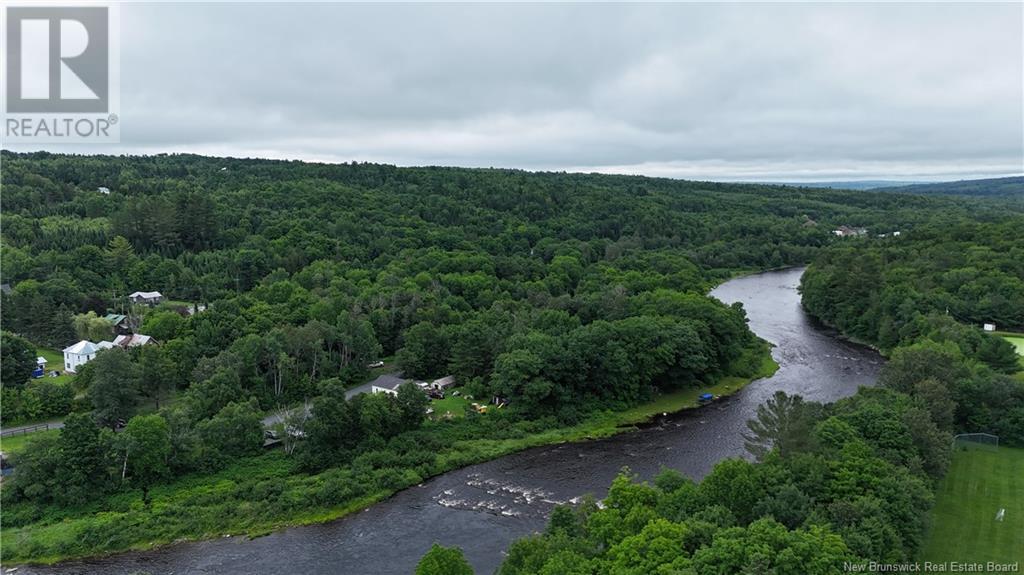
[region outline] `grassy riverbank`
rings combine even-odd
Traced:
[[[765,342],[749,352],[758,356],[758,370],[749,377],[724,377],[711,386],[675,391],[621,412],[606,411],[594,414],[575,426],[551,427],[549,422],[537,421],[505,422],[491,415],[429,424],[411,441],[421,448],[395,457],[379,451],[362,454],[350,464],[315,474],[297,472],[294,461],[279,450],[242,460],[215,474],[193,474],[152,489],[152,503],[146,507],[139,491],[130,490],[106,496],[75,509],[28,509],[22,503],[6,507],[4,513],[31,514],[35,521],[23,527],[7,528],[0,531],[4,564],[49,563],[128,550],[141,550],[175,542],[231,535],[259,536],[282,528],[334,520],[367,507],[435,475],[532,447],[607,437],[629,429],[660,414],[696,407],[699,394],[707,392],[722,396],[737,392],[750,382],[773,374],[778,369]]]

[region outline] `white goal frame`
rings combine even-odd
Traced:
[[[999,436],[987,433],[962,433],[954,436],[952,442],[954,448],[959,444],[963,445],[972,444],[979,446],[991,446],[998,450],[999,444]]]

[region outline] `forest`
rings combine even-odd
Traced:
[[[944,217],[914,230],[913,234],[899,241],[872,242],[866,245],[838,245],[820,251],[801,279],[802,303],[810,313],[850,337],[875,345],[891,355],[891,364],[907,363],[919,377],[936,379],[952,392],[957,405],[954,421],[957,432],[984,431],[998,435],[1008,444],[1024,445],[1024,385],[1013,375],[1022,369],[1014,346],[1003,338],[984,333],[981,328],[985,323],[1010,332],[1024,332],[1024,233],[1024,218],[1017,215],[997,224]],[[896,384],[904,392],[915,383],[908,379]]]
[[[679,390],[762,374],[768,348],[748,331],[742,305],[727,306],[705,295],[712,286],[739,273],[809,263],[818,271],[847,250],[883,253],[889,243],[927,246],[929,236],[964,242],[1011,241],[1020,213],[995,205],[979,207],[961,199],[584,174],[310,163],[171,155],[123,157],[3,153],[2,276],[3,426],[64,416],[61,433],[34,438],[12,459],[16,470],[3,489],[5,561],[52,560],[222,533],[264,531],[286,524],[336,517],[449,469],[562,437],[554,434]],[[966,293],[945,296],[964,319],[998,311],[1002,322],[1020,325],[1020,268],[1007,267],[1018,245],[993,245],[968,263],[980,290],[998,285],[1005,298],[984,303]],[[346,397],[346,391],[371,379],[380,360],[419,380],[454,375],[463,394],[502,408],[427,418],[427,398],[410,384],[396,393]],[[36,349],[59,350],[79,340],[108,340],[114,335],[107,315],[122,315],[159,344],[101,351],[72,377],[32,378]],[[962,340],[921,342],[949,361],[977,360],[997,370],[1005,350],[986,350],[965,334]],[[875,447],[847,417],[834,416],[854,428],[813,449],[870,453]],[[282,449],[265,451],[263,418],[278,412],[288,422]],[[906,471],[907,482],[942,465],[908,439],[898,456],[919,454],[922,464]],[[126,297],[136,291],[160,291],[167,301],[154,306],[132,305]],[[872,402],[907,407],[893,418],[920,418],[907,395]],[[888,330],[938,322],[934,306]],[[867,238],[838,238],[832,231],[844,225],[870,229]],[[914,550],[916,528],[910,524],[891,549]],[[889,470],[897,453],[873,454],[869,464]],[[810,278],[804,287],[807,309],[817,310]],[[849,333],[874,342],[870,325]],[[888,344],[913,341],[924,326]],[[822,319],[845,330],[840,319],[821,314]]]
[[[978,199],[989,197],[997,197],[1019,204],[1024,198],[1024,177],[1019,176],[1011,177],[964,180],[949,182],[932,183],[893,187],[877,188],[872,191],[923,194],[934,194],[968,196]]]
[[[928,517],[938,483],[950,464],[955,433],[980,432],[998,435],[1003,445],[1024,445],[1024,363],[1005,339],[981,332],[981,321],[1020,331],[1024,272],[1024,220],[1016,215],[998,223],[940,216],[904,235],[839,242],[819,250],[801,279],[804,308],[848,335],[881,347],[889,356],[876,388],[862,388],[852,397],[823,406],[778,391],[747,425],[746,448],[756,462],[737,459],[723,461],[698,483],[666,468],[649,483],[624,469],[600,504],[594,500],[553,510],[546,532],[515,541],[498,572],[502,575],[551,574],[748,573],[753,565],[759,573],[839,574],[875,562],[898,564],[918,561],[929,528]],[[460,550],[435,546],[421,561],[417,574],[466,571]]]

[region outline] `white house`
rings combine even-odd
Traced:
[[[79,366],[83,365],[94,358],[96,354],[101,348],[91,342],[83,340],[63,350],[64,360],[64,367],[66,371],[75,372]]]
[[[148,292],[137,291],[128,296],[133,303],[143,303],[149,305],[154,305],[159,303],[164,299],[161,293],[156,291]]]
[[[110,189],[106,187],[97,187],[97,192],[101,194],[108,195],[111,193]]]
[[[375,379],[371,383],[371,393],[385,393],[397,396],[399,387],[408,381],[394,374],[384,374]]]
[[[984,323],[983,326],[983,330],[987,332],[994,332],[996,329],[996,325],[992,323]]]
[[[833,230],[833,234],[839,237],[851,237],[864,236],[868,231],[864,228],[851,228],[845,225]]]

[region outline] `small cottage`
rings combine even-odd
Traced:
[[[128,334],[126,335],[118,335],[112,342],[114,346],[125,348],[144,346],[158,343],[151,336],[140,334]]]
[[[111,324],[116,334],[127,334],[131,333],[132,329],[131,323],[127,315],[109,313],[103,318]]]
[[[133,303],[139,304],[154,305],[161,303],[163,301],[163,297],[161,293],[157,291],[148,292],[138,291],[128,295],[129,300]]]

